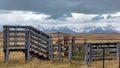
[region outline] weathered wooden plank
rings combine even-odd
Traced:
[[[32,46],[34,46],[38,48],[42,49],[46,51],[47,49],[48,48],[41,45],[35,43],[31,41]]]
[[[48,45],[48,44],[44,42],[39,39],[32,37],[31,36],[31,40],[33,40],[40,43],[44,45]]]
[[[117,45],[93,45],[91,46],[94,47],[105,47],[103,46],[107,47],[111,47],[112,46],[112,47]]]
[[[103,58],[93,58],[93,61],[99,61],[103,60]],[[114,58],[105,58],[105,60],[112,60]]]
[[[53,58],[53,48],[52,37],[48,39],[49,41],[47,46],[48,48],[48,50],[47,50],[49,54],[49,59],[52,60]]]
[[[11,48],[10,50],[9,48],[10,52],[25,52],[27,50],[25,48],[15,49]]]
[[[92,54],[92,58],[95,57],[100,57],[101,56],[102,58],[102,54]]]
[[[40,45],[42,44],[34,41],[31,41],[31,44],[36,46],[40,46],[46,48],[48,47],[45,45]]]
[[[3,49],[6,48],[7,44],[6,45],[7,41],[7,31],[5,27],[3,27]]]
[[[103,48],[107,49],[108,47],[96,47],[92,47],[92,49],[103,49]],[[113,47],[109,47],[110,48],[118,48],[114,46]]]
[[[21,38],[25,38],[27,36],[23,35],[13,36],[10,35],[9,37],[13,37],[14,39],[14,37]]]
[[[25,28],[30,26],[26,26],[16,25],[5,25],[2,27],[9,28]]]
[[[32,27],[30,27],[31,30],[39,34],[45,36],[43,37],[49,38],[50,36],[43,32],[39,30]]]
[[[102,51],[102,49],[92,49],[92,52],[97,52],[95,51],[99,52],[97,51]]]
[[[119,61],[120,58],[120,43],[118,43],[117,46],[117,55],[119,62],[120,60]]]
[[[72,49],[72,44],[70,44],[69,47],[69,51],[68,56],[70,64],[72,61],[72,53],[73,47]]]
[[[86,65],[91,65],[92,59],[92,44],[88,43],[86,43],[85,46],[85,53],[84,51],[85,57],[84,55],[85,59],[84,60]]]
[[[32,48],[33,50],[39,52],[37,53],[41,53],[45,55],[48,55],[48,53],[39,49],[35,47],[31,46],[31,50]]]
[[[88,63],[88,44],[87,42],[84,46],[84,61],[85,65],[88,65],[89,61]]]
[[[98,51],[94,52],[91,53],[93,54],[98,54],[102,53],[102,51],[98,52],[100,51],[96,52]]]
[[[109,54],[109,56],[117,56],[117,53],[113,54]]]
[[[7,53],[6,49],[7,47],[7,28],[5,27],[3,27],[3,42],[4,40],[3,45],[4,57],[4,62],[7,63],[8,61],[7,56],[9,55],[5,53]]]
[[[6,64],[9,60],[9,28],[6,28],[6,48],[5,46],[6,50],[5,49],[4,53],[5,58],[4,56],[5,62]]]
[[[43,37],[45,36],[41,36],[38,34],[34,34],[36,33],[31,32],[32,36],[33,36],[40,39],[44,41],[49,42],[48,38]]]
[[[115,43],[92,43],[92,45],[116,45],[116,41]]]
[[[16,33],[14,32],[21,33],[25,33],[27,31],[18,30],[20,31],[11,30],[8,32],[12,33]]]
[[[8,42],[25,42],[27,40],[11,40]]]
[[[25,45],[8,45],[11,47],[25,47]]]
[[[19,49],[17,50],[21,49],[25,49],[28,50],[24,47],[10,47],[9,50],[12,49]]]
[[[109,54],[117,54],[117,51],[110,51]]]
[[[117,56],[117,53],[112,53],[110,54],[105,54],[105,56]],[[92,54],[92,57],[98,57],[102,56],[102,54],[98,54],[100,53],[96,54]]]
[[[62,51],[62,43],[58,43],[58,54],[59,62],[62,62],[62,53],[61,55]]]

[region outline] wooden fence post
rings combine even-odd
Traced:
[[[3,45],[4,57],[4,61],[6,64],[6,49],[7,43],[6,45],[7,41],[7,39],[6,35],[7,37],[6,32],[7,31],[5,25],[3,28]]]
[[[87,66],[91,65],[92,57],[92,44],[88,43],[86,43],[84,49],[85,47],[84,52],[84,61]]]
[[[102,52],[103,58],[102,56],[103,64],[103,68],[105,68],[105,62],[104,64],[105,60],[105,48],[103,48],[103,54]]]
[[[88,65],[91,65],[92,59],[92,44],[89,44],[89,50],[88,48],[89,52],[89,60],[90,64]]]
[[[84,61],[86,65],[88,65],[88,61],[89,63],[88,58],[88,44],[87,42],[84,46]]]
[[[26,32],[26,44],[27,48],[26,46],[27,49],[25,53],[25,58],[27,62],[30,58],[30,44],[31,46],[30,42],[31,38],[31,34],[28,26],[26,29],[27,34]]]
[[[72,63],[72,48],[73,50],[72,45],[71,43],[69,46],[69,53],[68,54],[69,62]]]
[[[117,55],[119,66],[119,68],[120,68],[120,43],[117,43]]]
[[[73,35],[72,40],[72,50],[74,49],[74,47],[73,47],[75,44],[75,37]],[[72,52],[72,56],[73,54],[73,50]]]
[[[68,56],[70,63],[72,62],[71,59],[72,61],[73,51],[73,47],[75,44],[75,37],[73,35],[71,42],[72,42],[69,46],[69,51]]]
[[[59,62],[62,62],[62,53],[61,55],[62,51],[62,43],[58,43],[58,54]]]
[[[4,50],[4,59],[5,61],[3,62],[7,63],[9,59],[9,28],[5,26],[4,26],[3,30],[4,29],[3,33],[4,31],[3,36],[4,34],[3,40],[4,38],[4,44],[3,42],[4,46],[3,44]]]
[[[49,49],[49,59],[52,60],[53,58],[53,46],[52,41],[52,37],[49,37],[49,47],[48,45]]]

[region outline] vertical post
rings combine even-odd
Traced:
[[[92,59],[92,44],[90,42],[88,45],[88,62],[89,62],[88,66],[91,65]]]
[[[62,54],[61,56],[62,50],[62,43],[58,43],[58,54],[59,62],[62,62]]]
[[[84,60],[85,64],[89,67],[90,64],[91,66],[92,58],[92,44],[90,43],[86,43],[84,49],[85,47],[84,52]]]
[[[6,28],[7,27],[3,26],[3,45],[4,57],[4,62],[7,62],[5,61],[6,53],[6,45],[7,47],[6,42],[7,44],[6,35]]]
[[[15,28],[14,37],[15,35],[15,40],[14,45],[17,45],[17,28]]]
[[[71,42],[72,42],[69,46],[69,51],[68,56],[70,57],[68,57],[71,64],[71,62],[73,54],[73,47],[75,44],[75,37],[73,35]]]
[[[27,62],[30,58],[30,44],[31,46],[30,42],[31,38],[30,39],[31,35],[29,28],[28,26],[26,29],[26,47],[25,58]]]
[[[5,26],[2,28],[4,29],[3,32],[4,38],[3,36],[4,42],[3,44],[5,45],[3,45],[4,51],[4,62],[7,63],[9,59],[9,28]]]
[[[28,41],[28,32],[26,31],[28,31],[26,27],[25,29],[25,49],[26,47],[25,54],[25,59],[27,62],[27,53],[28,43],[27,45]]]
[[[120,68],[120,43],[117,43],[117,55],[119,66],[119,68]]]
[[[72,49],[75,44],[75,37],[73,35],[72,40]],[[72,53],[73,55],[73,50]]]
[[[88,53],[87,55],[88,49],[88,44],[87,42],[84,46],[84,61],[85,65],[88,65],[88,59],[87,61],[88,57]]]
[[[58,43],[60,40],[60,32],[58,32]]]
[[[53,58],[53,48],[52,41],[52,37],[49,37],[49,47],[48,45],[49,49],[49,59],[52,60]]]
[[[64,56],[68,56],[69,44],[69,35],[65,35],[67,36],[64,36],[64,49],[65,47],[64,52]]]
[[[105,58],[105,49],[103,47],[103,68],[106,66],[104,66]]]
[[[69,62],[72,63],[72,44],[70,44],[69,47],[69,53],[68,54],[69,58]]]

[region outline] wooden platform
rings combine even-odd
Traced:
[[[53,56],[52,50],[53,52],[52,48],[53,50],[52,45],[52,37],[41,31],[31,26],[16,26],[6,25],[4,26],[3,27],[3,40],[4,42],[3,47],[5,58],[4,56],[5,60],[5,63],[7,63],[9,59],[9,56],[10,52],[21,52],[25,53],[25,57],[27,61],[28,60],[32,57],[31,56],[41,59],[52,59],[52,54]]]

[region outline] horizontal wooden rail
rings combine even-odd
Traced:
[[[106,42],[108,43],[91,43],[91,45],[116,45],[116,43],[110,43]]]
[[[27,36],[23,35],[17,35],[19,36],[12,35],[14,36],[11,35],[8,37],[13,38],[11,37],[15,38],[13,37],[20,38],[25,38]]]
[[[11,40],[8,42],[25,42],[27,40]]]
[[[21,30],[22,31],[11,30],[10,29],[9,33],[25,33],[27,31],[23,31]]]
[[[27,28],[31,26],[27,26],[15,25],[4,25],[3,28],[6,28],[4,27],[9,28]]]
[[[48,53],[37,48],[33,46],[31,46],[31,50],[32,48],[33,50],[38,52],[44,55],[48,55]]]
[[[48,38],[43,37],[45,36],[41,36],[38,34],[34,34],[36,33],[31,32],[31,35],[44,41],[48,42],[49,41]]]
[[[30,29],[31,30],[47,38],[48,38],[52,37],[48,35],[47,34],[36,29],[31,26]]]
[[[11,47],[25,47],[25,45],[8,45]]]
[[[32,37],[31,36],[31,40],[34,41],[35,41],[47,46],[47,43],[44,42],[39,39]]]
[[[37,44],[33,42],[31,42],[32,45],[30,46],[36,46],[38,48],[42,49],[47,50],[46,46],[43,46],[39,44]]]

